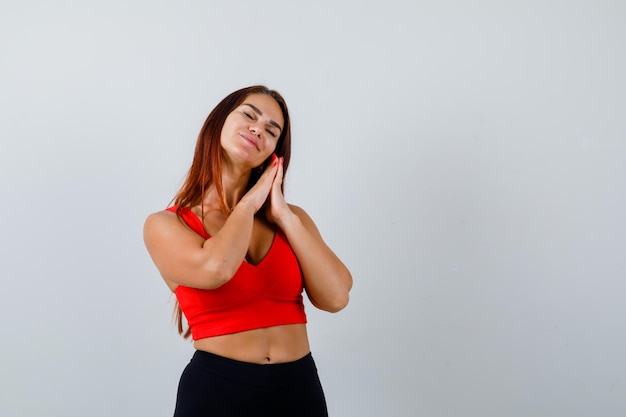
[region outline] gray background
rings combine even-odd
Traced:
[[[626,416],[625,310],[626,276],[626,81],[626,4],[621,1],[251,1],[132,1],[3,1],[0,16],[0,178],[1,196],[0,271],[2,282],[0,358],[0,416],[169,416],[172,412],[179,375],[192,353],[192,346],[178,337],[171,322],[172,300],[142,244],[142,225],[147,214],[165,207],[179,187],[190,162],[197,133],[210,109],[229,92],[259,82],[283,92],[293,116],[294,154],[287,182],[287,199],[304,207],[316,221],[327,241],[351,269],[355,280],[350,307],[335,316],[308,308],[311,341],[333,416],[534,416]]]

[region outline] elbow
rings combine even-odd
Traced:
[[[352,278],[349,271],[342,284],[337,286],[316,303],[317,300],[311,300],[313,305],[318,308],[331,313],[336,313],[347,307],[350,298],[349,294],[352,287]]]
[[[203,276],[206,278],[202,280],[206,283],[200,288],[209,290],[216,289],[227,283],[234,275],[236,271],[233,271],[222,263],[211,262],[206,264],[205,263]]]
[[[336,313],[346,308],[349,302],[349,297],[347,293],[346,293],[345,297],[342,297],[336,300],[330,307],[327,311],[331,313]]]
[[[335,294],[335,295],[328,311],[332,313],[336,313],[342,310],[347,307],[350,298],[349,293],[352,288],[352,278],[349,271],[345,280],[345,288]]]
[[[349,301],[349,296],[348,292],[343,293],[345,294],[338,295],[328,300],[324,303],[317,303],[311,300],[313,305],[322,310],[326,311],[330,313],[336,313],[344,309],[348,305]]]

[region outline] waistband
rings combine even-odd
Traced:
[[[291,362],[279,363],[260,364],[240,361],[204,351],[196,350],[191,361],[208,362],[212,364],[219,363],[226,365],[253,368],[272,368],[277,369],[284,368],[295,367],[308,362],[313,361],[312,355],[310,352],[302,358]]]
[[[291,362],[272,364],[259,364],[240,361],[228,358],[204,351],[196,350],[190,362],[190,366],[197,367],[214,375],[251,384],[267,385],[269,383],[279,383],[282,381],[291,381],[295,378],[299,378],[306,374],[317,373],[317,369],[311,353],[295,361]]]

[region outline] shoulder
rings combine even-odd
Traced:
[[[304,209],[299,206],[292,204],[289,203],[288,205],[291,210],[297,215],[299,216],[303,215],[308,217],[308,215]]]
[[[312,220],[308,213],[301,207],[293,204],[288,204],[291,210],[301,221],[305,223],[312,222]]]
[[[162,211],[155,212],[148,215],[144,223],[144,228],[152,228],[159,227],[166,224],[172,223],[173,220],[178,220],[176,213],[168,210],[160,210]]]
[[[183,223],[174,211],[166,210],[162,210],[148,215],[144,223],[144,238],[147,242],[154,239],[167,239],[182,233],[186,235],[189,233],[188,228]]]
[[[300,221],[305,227],[307,229],[315,235],[319,235],[319,231],[313,220],[307,212],[302,208],[296,205],[289,204],[291,211],[298,217]]]

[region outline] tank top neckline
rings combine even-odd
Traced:
[[[205,229],[202,220],[190,208],[184,207],[180,207],[183,212],[188,215],[183,215],[183,218],[190,228],[207,240],[212,237]],[[276,229],[272,238],[272,241],[269,248],[262,258],[256,263],[249,262],[246,255],[241,265],[247,265],[254,268],[260,267],[264,262],[272,253],[277,242],[279,231],[280,230]],[[176,212],[177,206],[172,206],[169,211]]]

